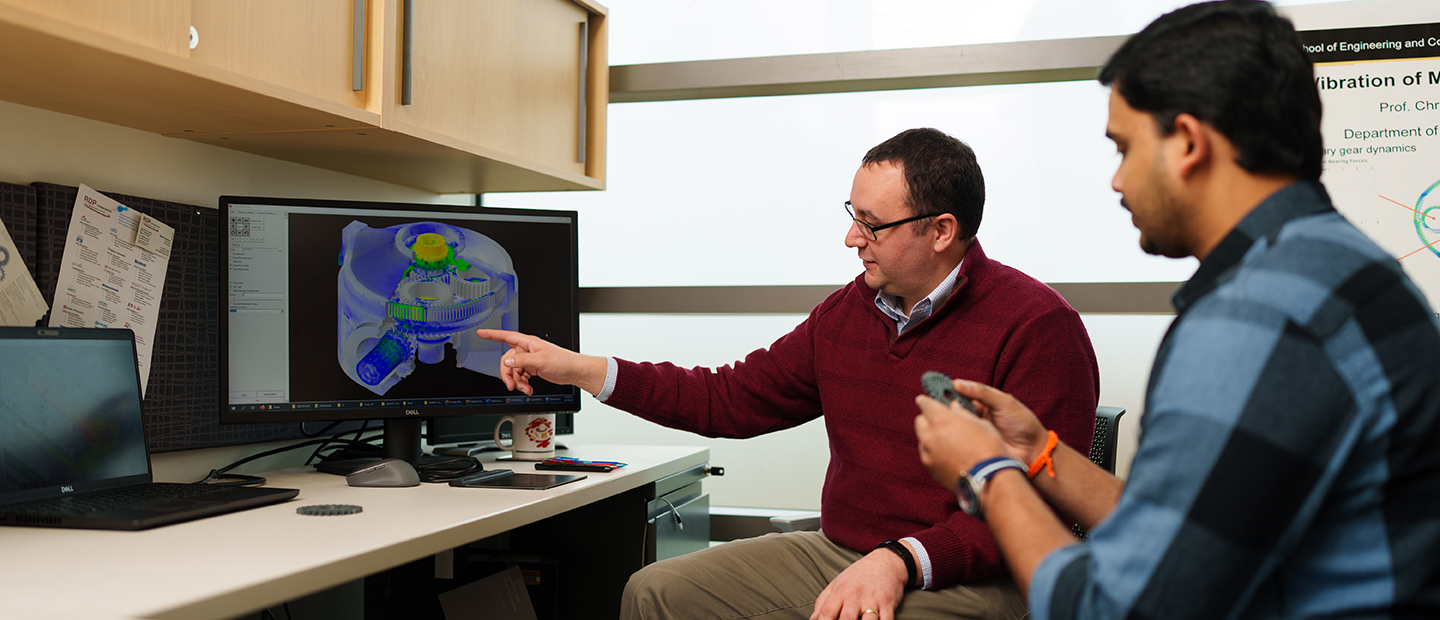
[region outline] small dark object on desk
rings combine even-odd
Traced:
[[[588,463],[581,463],[558,461],[547,461],[538,462],[535,466],[535,470],[560,471],[606,472],[614,471],[615,467],[611,465]]]
[[[340,516],[344,515],[357,514],[363,511],[362,507],[357,505],[337,504],[322,504],[320,505],[309,505],[300,507],[296,509],[297,514],[311,516]]]
[[[491,469],[477,472],[454,478],[449,481],[450,486],[471,486],[482,481],[512,475],[514,471],[507,469]]]
[[[585,475],[519,473],[506,469],[486,471],[459,477],[450,481],[450,486],[469,488],[512,488],[538,490],[544,490],[586,478]]]

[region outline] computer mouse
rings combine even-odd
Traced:
[[[347,475],[347,481],[350,486],[361,487],[411,487],[420,485],[419,475],[412,464],[400,459],[388,458],[360,468]]]

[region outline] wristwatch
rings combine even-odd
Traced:
[[[1000,456],[980,462],[962,476],[958,482],[957,495],[960,508],[967,514],[978,519],[984,520],[983,512],[980,506],[980,498],[985,484],[997,473],[1005,469],[1016,469],[1025,474],[1027,470],[1022,464],[1010,457]]]

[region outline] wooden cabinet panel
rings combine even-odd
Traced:
[[[0,2],[0,67],[5,67],[6,80],[0,81],[0,99],[26,105],[162,134],[187,135],[257,131],[287,131],[379,125],[379,115],[199,63],[192,59],[82,27],[57,17],[31,12]]]
[[[608,76],[605,7],[583,0],[583,8],[566,0],[415,0],[412,105],[399,105],[403,0],[366,0],[364,91],[351,91],[355,0],[193,0],[200,47],[188,50],[192,0],[0,0],[0,65],[10,68],[8,79],[0,83],[0,99],[171,136],[444,193],[603,189]],[[588,27],[587,66],[582,94],[582,23]]]
[[[0,0],[0,4],[8,5],[73,24],[77,26],[178,55],[188,55],[191,0]]]
[[[411,105],[399,104],[400,88],[382,111],[382,121],[420,128],[567,172],[585,174],[585,164],[580,161],[580,99],[582,24],[588,24],[589,12],[566,0],[412,0],[411,49]],[[397,71],[403,71],[403,58],[396,58]],[[403,15],[394,22],[403,29]],[[396,3],[402,13],[405,2]]]
[[[362,108],[371,107],[369,95],[377,81],[366,75],[361,92],[352,89],[352,76],[357,42],[355,38],[355,1],[349,0],[192,0],[192,20],[200,36],[198,45],[191,53],[192,59],[333,101]],[[374,47],[366,44],[373,20],[366,19],[359,46],[362,56]]]

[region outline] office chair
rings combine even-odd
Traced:
[[[1122,407],[1102,406],[1097,407],[1093,439],[1089,455],[1090,460],[1111,474],[1115,474],[1115,461],[1119,420],[1126,410]],[[814,512],[798,516],[778,516],[770,518],[770,523],[782,532],[819,530],[820,512]],[[1084,539],[1084,533],[1077,524],[1072,531],[1079,538]]]
[[[1115,474],[1115,462],[1118,434],[1119,419],[1126,411],[1123,407],[1103,406],[1097,407],[1094,435],[1089,455],[1090,460],[1111,474]]]
[[[1127,411],[1121,407],[1102,406],[1097,407],[1095,429],[1089,456],[1091,461],[1113,475],[1115,471],[1115,460],[1118,437],[1119,418]],[[1086,538],[1086,532],[1076,523],[1071,532],[1083,542]]]

